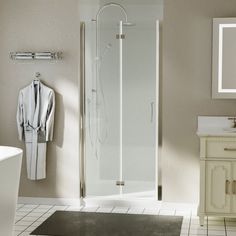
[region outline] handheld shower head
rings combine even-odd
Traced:
[[[101,61],[108,52],[112,47],[112,44],[110,43],[108,43],[105,47],[103,51],[102,52],[100,57],[95,57],[96,62],[97,61]]]
[[[109,42],[106,46],[107,49],[110,49],[112,46],[111,42],[110,44]]]

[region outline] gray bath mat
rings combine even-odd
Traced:
[[[57,211],[37,228],[37,229],[32,232],[31,235],[41,235],[64,236],[180,236],[181,229],[183,217],[166,216],[144,215],[101,213],[79,212]]]

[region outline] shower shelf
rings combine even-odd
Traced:
[[[58,60],[62,59],[62,52],[11,52],[10,54],[10,58],[13,60]]]

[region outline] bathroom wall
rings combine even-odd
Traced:
[[[26,179],[25,158],[23,162],[20,190],[20,196],[45,197],[63,197],[74,198],[79,196],[78,131],[78,71],[79,37],[78,0],[20,0],[0,0],[0,123],[0,145],[10,145],[24,147],[23,143],[18,141],[15,118],[18,90],[30,83],[38,70],[42,75],[42,80],[56,91],[56,116],[54,141],[48,145],[47,172],[47,180],[34,182]],[[163,50],[161,85],[161,129],[163,133],[162,147],[163,185],[163,201],[198,202],[199,180],[199,140],[196,135],[197,121],[197,115],[236,115],[236,102],[232,100],[211,100],[211,51],[212,17],[229,17],[236,16],[236,7],[235,0],[164,0],[164,21],[162,25],[163,39]],[[64,60],[56,62],[30,62],[10,61],[9,56],[9,51],[61,50],[64,52]]]
[[[40,181],[31,181],[27,180],[25,158],[23,160],[20,188],[20,196],[35,197],[50,197],[73,198],[79,197],[79,174],[78,151],[78,86],[79,42],[79,29],[78,0],[20,0],[0,0],[0,102],[0,145],[9,145],[13,146],[24,147],[23,143],[18,141],[15,116],[19,89],[29,84],[32,80],[36,72],[40,72],[44,83],[54,89],[56,94],[56,107],[54,141],[48,144],[47,163],[47,179]],[[60,51],[64,52],[63,60],[59,61],[13,61],[9,59],[9,52],[14,51]]]
[[[217,17],[236,17],[236,7],[235,0],[165,0],[164,9],[163,36],[162,99],[162,123],[163,141],[162,154],[163,176],[163,199],[166,201],[192,202],[197,203],[199,190],[199,140],[196,134],[198,115],[236,115],[236,100],[211,100],[211,58],[212,36],[212,18]]]

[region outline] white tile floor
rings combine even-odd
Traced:
[[[206,223],[204,227],[200,227],[199,224],[198,218],[196,213],[196,209],[192,209],[174,206],[173,204],[168,204],[164,203],[159,207],[152,208],[130,207],[132,208],[124,207],[105,207],[101,206],[85,207],[64,206],[46,205],[40,205],[18,204],[17,209],[15,222],[14,235],[27,236],[44,221],[50,216],[57,210],[74,211],[99,212],[106,212],[121,213],[136,214],[173,215],[184,216],[183,224],[182,227],[181,236],[236,236],[236,219],[224,218],[214,218],[210,217],[206,219]]]

